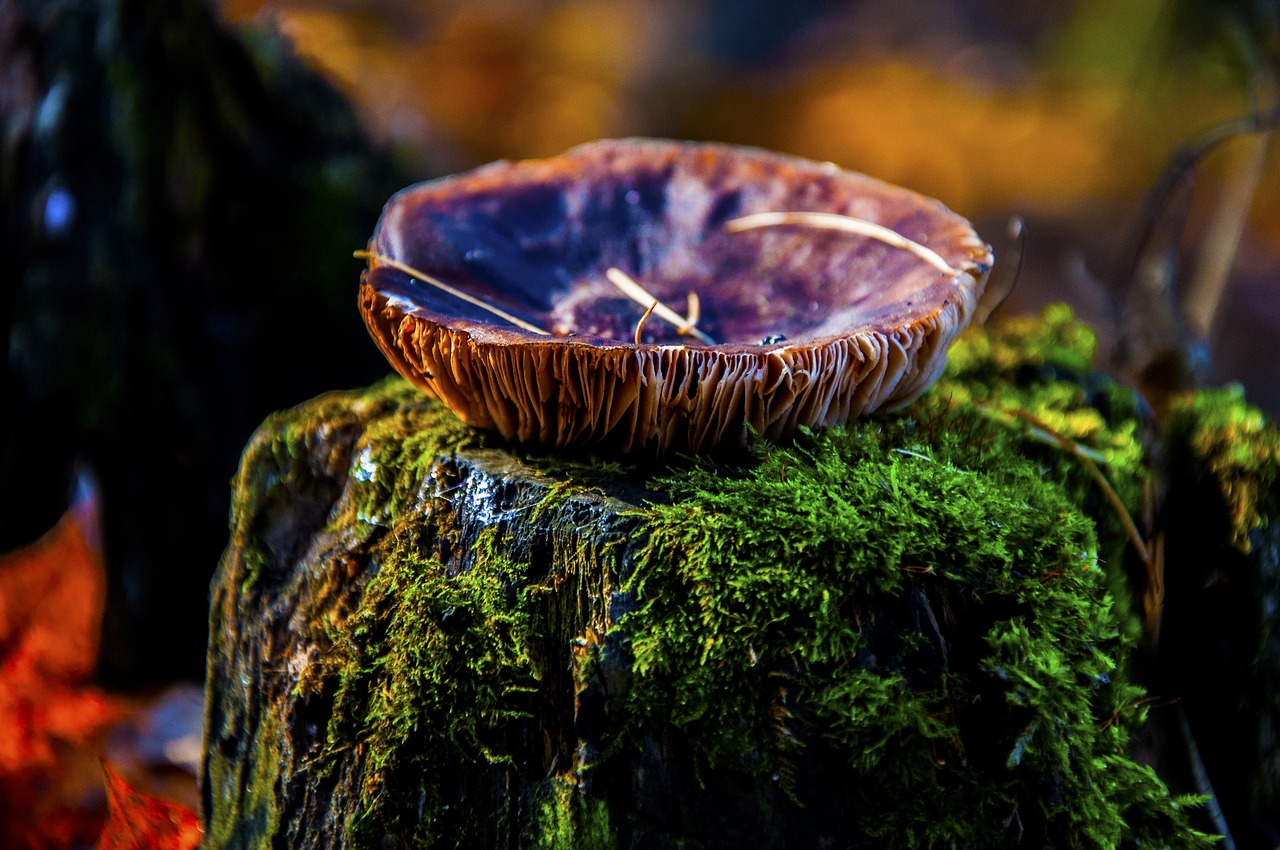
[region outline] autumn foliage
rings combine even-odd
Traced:
[[[125,702],[92,685],[106,585],[104,565],[96,538],[95,502],[91,497],[75,505],[54,528],[29,546],[0,556],[0,846],[8,850],[40,850],[97,844],[100,848],[162,850],[194,847],[199,840],[194,814],[182,806],[141,796],[106,764],[106,797],[91,765],[105,732],[129,712]],[[109,812],[104,830],[104,801]]]
[[[195,814],[182,806],[142,794],[130,786],[107,762],[102,762],[106,779],[109,805],[108,818],[97,846],[99,850],[190,850],[199,844],[200,834]]]

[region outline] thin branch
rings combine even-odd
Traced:
[[[1151,549],[1152,555],[1148,570],[1147,581],[1142,598],[1142,604],[1145,617],[1145,628],[1148,645],[1152,650],[1158,648],[1163,618],[1165,558],[1165,533],[1161,531],[1153,535]]]
[[[997,261],[991,272],[977,306],[974,321],[979,324],[986,324],[1008,297],[1016,284],[1021,272],[1026,242],[1026,229],[1022,218],[1015,216],[1009,220],[1005,231],[1006,244],[996,250]]]
[[[1197,791],[1207,799],[1204,805],[1205,810],[1212,820],[1222,839],[1220,846],[1225,850],[1235,850],[1235,845],[1226,819],[1205,767],[1185,712],[1180,704],[1177,709],[1179,730],[1182,735],[1193,779],[1197,787]]]
[[[1029,412],[1021,409],[1007,409],[997,412],[1025,421],[1032,431],[1037,431],[1080,461],[1103,492],[1114,511],[1121,521],[1131,542],[1142,561],[1146,579],[1142,602],[1145,628],[1149,644],[1154,648],[1158,642],[1163,615],[1164,589],[1164,539],[1162,534],[1156,535],[1151,546],[1147,544],[1129,512],[1091,455],[1097,454],[1056,431]],[[985,405],[975,402],[978,408],[996,413]]]
[[[1203,248],[1183,298],[1183,317],[1198,340],[1205,341],[1209,339],[1245,227],[1249,211],[1256,191],[1265,171],[1270,149],[1271,133],[1265,131],[1246,140],[1247,147],[1217,204],[1215,212],[1202,242]]]
[[[1053,432],[1045,430],[1034,425],[1028,425],[1027,432],[1028,436],[1040,442],[1055,446],[1061,446],[1060,440],[1067,439]],[[995,420],[1007,424],[1009,420],[1015,418],[1013,411],[997,410],[979,402],[974,402],[975,407],[982,413]],[[1089,448],[1078,443],[1073,443],[1073,453],[1082,454],[1099,464],[1106,464],[1107,460],[1105,456],[1095,450]]]
[[[973,402],[978,409],[996,417],[1009,416],[1022,420],[1053,443],[1081,461],[1102,491],[1124,526],[1131,542],[1141,558],[1149,573],[1153,573],[1152,555],[1130,514],[1095,461],[1097,453],[1080,445],[1056,431],[1050,426],[1029,412],[1016,408],[997,410],[979,402]],[[1149,575],[1149,580],[1156,580],[1157,576]]]
[[[1120,268],[1116,283],[1122,285],[1133,279],[1152,236],[1170,198],[1183,187],[1205,156],[1224,143],[1241,136],[1265,132],[1280,127],[1280,106],[1210,127],[1193,140],[1182,146],[1174,153],[1164,171],[1145,199],[1142,214],[1129,243],[1130,247],[1125,264]]]

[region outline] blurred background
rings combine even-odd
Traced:
[[[94,680],[113,689],[146,690],[203,678],[208,583],[226,539],[229,485],[241,449],[266,414],[330,389],[367,384],[389,371],[364,332],[355,304],[362,248],[387,197],[402,186],[502,158],[546,156],[595,138],[641,135],[747,143],[840,164],[933,196],[974,221],[1002,259],[1019,254],[1007,222],[1024,220],[1021,275],[1002,311],[1020,313],[1065,300],[1100,332],[1100,366],[1138,384],[1239,381],[1263,410],[1280,414],[1280,155],[1265,129],[1276,122],[1280,13],[1274,0],[918,0],[236,0],[0,0],[1,326],[6,357],[0,410],[0,552],[20,550],[56,524],[70,504],[92,501],[106,586]]]

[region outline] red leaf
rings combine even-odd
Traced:
[[[0,556],[0,846],[8,850],[29,850],[66,847],[94,839],[102,814],[86,807],[83,791],[97,784],[92,772],[86,777],[79,753],[125,712],[122,702],[87,684],[96,663],[100,625],[105,598],[105,569],[96,539],[96,497],[90,487],[52,530],[30,545]]]
[[[117,717],[118,711],[109,698],[84,684],[94,669],[105,593],[105,571],[100,555],[90,543],[85,521],[72,510],[40,540],[17,551],[0,556],[0,777],[51,766],[55,759],[54,742],[79,743]]]
[[[201,835],[195,814],[183,806],[138,793],[104,759],[102,765],[106,780],[108,799],[108,817],[97,846],[98,850],[192,850],[199,844]]]

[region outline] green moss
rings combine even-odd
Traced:
[[[925,418],[946,412],[946,408],[969,409],[1026,432],[1033,442],[1023,441],[1017,448],[1030,458],[1052,464],[1054,477],[1066,486],[1071,496],[1090,513],[1107,522],[1109,532],[1121,528],[1102,512],[1093,510],[1099,494],[1078,460],[1061,451],[1033,425],[1017,418],[1018,411],[1032,414],[1035,420],[1081,447],[1101,466],[1130,513],[1138,514],[1149,471],[1141,434],[1142,425],[1136,395],[1109,378],[1092,371],[1097,342],[1091,330],[1073,320],[1070,309],[1062,305],[1048,306],[1040,318],[1020,317],[1002,323],[995,332],[971,327],[951,349],[947,371],[937,385],[912,408],[914,415]],[[1031,443],[1044,443],[1043,449]]]
[[[552,482],[548,490],[546,496],[538,503],[531,513],[529,521],[537,524],[552,515],[572,497],[579,496],[589,492],[602,492],[595,488],[585,487],[575,481],[568,479]]]
[[[607,806],[603,800],[586,798],[571,779],[559,778],[540,785],[531,796],[534,809],[531,818],[531,827],[522,838],[521,846],[536,850],[613,850],[616,844]]]
[[[922,425],[903,419],[857,423],[771,451],[759,465],[731,474],[703,463],[662,481],[673,502],[648,509],[649,542],[632,581],[641,606],[622,623],[631,634],[636,677],[624,708],[638,729],[662,716],[689,735],[707,768],[782,773],[802,740],[843,753],[851,772],[849,810],[877,812],[863,829],[903,846],[988,846],[1004,840],[991,825],[1018,811],[1038,846],[1116,846],[1160,837],[1127,824],[1176,811],[1163,788],[1126,757],[1127,731],[1108,719],[1136,693],[1122,682],[1128,647],[1097,561],[1095,526],[1042,465],[1010,450],[1019,433],[995,431],[978,440],[941,430],[922,443]],[[970,412],[972,427],[1000,428]]]
[[[932,393],[897,418],[861,421],[766,450],[756,464],[736,470],[702,460],[658,480],[671,501],[645,510],[649,539],[630,582],[640,606],[622,622],[631,637],[635,679],[619,710],[638,732],[662,717],[688,735],[706,770],[785,776],[800,750],[820,747],[841,753],[850,771],[846,811],[876,813],[860,825],[868,835],[904,847],[995,846],[1025,827],[1032,846],[1208,846],[1160,782],[1128,757],[1129,728],[1141,721],[1140,690],[1125,681],[1133,617],[1114,603],[1098,552],[1122,553],[1127,544],[1120,524],[1080,460],[1002,411],[1022,410],[1098,455],[1117,490],[1136,509],[1146,472],[1133,420],[1108,419],[1088,404],[1084,386],[1037,371],[1048,360],[1083,369],[1092,355],[1092,336],[1065,321],[1061,310],[1051,312],[1038,333],[1020,324],[1008,338],[975,331],[958,346],[955,367]]]
[[[221,805],[213,810],[204,845],[215,847],[239,847],[248,850],[269,850],[273,845],[271,838],[280,825],[280,790],[279,761],[273,756],[282,733],[276,714],[268,711],[258,716],[252,746],[246,750],[254,757],[233,764],[215,747],[207,752],[207,775],[214,794],[237,795],[236,805]]]
[[[328,736],[334,748],[356,739],[367,749],[361,796],[366,802],[352,832],[358,846],[375,846],[386,835],[431,846],[434,838],[471,825],[458,820],[467,792],[483,794],[483,778],[503,775],[510,764],[508,740],[520,720],[529,717],[528,696],[537,690],[540,674],[534,660],[524,567],[495,558],[482,559],[469,569],[451,575],[427,549],[414,527],[407,526],[380,552],[381,568],[367,585],[359,610],[344,624],[334,648],[341,674]],[[422,819],[410,818],[398,799],[420,799]]]
[[[521,823],[542,823],[527,840],[537,847],[610,847],[604,839],[586,845],[566,843],[565,835],[608,837],[608,812],[599,801],[568,799],[573,758],[552,759],[546,769],[512,754],[527,754],[529,742],[559,733],[538,727],[548,710],[549,679],[573,680],[564,670],[566,635],[603,627],[600,611],[585,610],[584,598],[607,599],[613,569],[611,548],[584,546],[581,531],[560,515],[569,499],[585,497],[589,490],[569,481],[548,479],[539,499],[484,527],[469,551],[440,559],[459,540],[455,487],[440,459],[465,446],[483,445],[485,436],[463,425],[435,402],[417,399],[384,412],[359,434],[350,453],[350,496],[339,503],[330,524],[383,529],[368,539],[375,568],[352,615],[333,623],[325,672],[303,683],[310,692],[326,691],[326,676],[335,692],[327,742],[317,765],[320,782],[330,782],[353,741],[360,748],[357,816],[347,827],[352,846],[494,846],[507,843]],[[515,559],[514,522],[552,530],[538,566]],[[548,771],[557,770],[541,793],[531,779]]]
[[[1122,616],[1122,629],[1133,638],[1142,633],[1123,564],[1135,556],[1122,515],[1114,509],[1082,460],[1058,446],[1055,435],[1069,440],[1097,464],[1131,518],[1143,517],[1151,478],[1150,463],[1142,437],[1144,426],[1137,397],[1131,390],[1091,370],[1097,344],[1092,331],[1073,320],[1069,307],[1053,304],[1039,317],[1018,317],[1001,323],[994,331],[971,327],[952,347],[947,371],[932,390],[912,406],[909,413],[945,429],[972,429],[975,439],[985,439],[1042,466],[1043,472],[1097,525],[1100,542],[1099,557]],[[1022,434],[1015,442],[971,424],[974,413]]]
[[[1087,326],[1076,321],[1069,306],[1062,304],[1047,306],[1040,316],[1020,316],[1007,318],[1000,323],[997,333],[989,333],[979,327],[971,327],[948,353],[948,370],[951,375],[975,375],[1002,376],[1007,380],[1026,367],[1043,365],[1083,374],[1092,369],[1097,347],[1096,334]]]
[[[1180,462],[1184,468],[1197,470],[1215,480],[1229,511],[1233,544],[1243,552],[1249,552],[1248,531],[1263,526],[1280,508],[1280,494],[1276,491],[1280,477],[1280,430],[1256,408],[1246,403],[1241,386],[1232,385],[1221,389],[1207,389],[1175,399],[1170,409],[1167,439],[1172,446],[1189,454]]]

